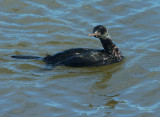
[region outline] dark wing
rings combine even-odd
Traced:
[[[98,66],[102,63],[103,59],[99,59],[101,58],[97,57],[98,55],[98,53],[96,54],[95,52],[94,55],[90,53],[86,52],[88,53],[85,53],[80,55],[76,55],[68,58],[60,62],[59,65],[63,65],[73,67],[89,67]]]
[[[74,57],[81,54],[85,53],[93,49],[81,48],[75,48],[73,49],[65,50],[65,51],[58,53],[54,55],[49,55],[45,57],[43,61],[47,63],[48,64],[56,64],[60,62],[68,59],[69,58]]]

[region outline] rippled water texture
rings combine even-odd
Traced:
[[[69,0],[71,1],[63,0],[0,0],[0,67],[0,117],[159,117],[160,103],[160,53],[160,5],[160,0],[105,0]],[[78,47],[91,48],[102,48],[102,47],[98,39],[91,37],[87,37],[87,33],[91,33],[93,27],[98,24],[102,24],[108,27],[114,42],[116,43],[123,53],[126,58],[123,62],[107,66],[90,68],[81,68],[57,67],[52,70],[45,70],[46,67],[44,63],[40,61],[30,60],[17,60],[9,58],[12,55],[28,55],[45,56],[49,54],[53,54],[66,49]]]

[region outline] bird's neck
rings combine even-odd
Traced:
[[[102,44],[104,49],[108,54],[112,55],[112,57],[118,58],[116,59],[120,61],[124,58],[123,57],[120,50],[112,41],[110,37],[103,37],[105,38],[100,38],[100,40]]]
[[[115,44],[113,43],[110,37],[103,37],[105,38],[100,38],[100,40],[104,49],[109,52],[109,51],[113,50]]]

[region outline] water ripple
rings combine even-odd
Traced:
[[[1,96],[0,98],[1,110],[0,116],[37,116],[41,117],[48,116],[89,116],[97,117],[104,116],[127,116],[140,117],[146,115],[146,117],[151,115],[157,117],[159,108],[159,77],[160,65],[159,61],[160,55],[159,26],[160,12],[159,1],[152,1],[132,0],[109,1],[101,0],[80,1],[76,0],[72,1],[56,0],[34,0],[0,0],[0,48],[1,54],[0,61],[0,86],[1,88],[0,92]],[[106,25],[111,33],[111,36],[126,58],[122,63],[113,65],[93,68],[79,68],[57,67],[52,70],[44,70],[45,66],[43,62],[31,60],[14,60],[10,58],[11,55],[18,54],[42,56],[46,56],[48,54],[54,54],[63,50],[76,47],[93,48],[102,48],[101,44],[98,39],[86,36],[91,33],[94,26],[100,24]]]

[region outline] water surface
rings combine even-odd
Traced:
[[[1,53],[0,58],[0,116],[5,117],[90,117],[156,117],[160,116],[159,112],[160,108],[159,94],[160,86],[160,61],[159,63],[160,55],[160,39],[159,41],[160,33],[159,22],[160,16],[160,2],[148,0],[144,2],[143,0],[93,0],[87,1],[71,0],[72,1],[57,0],[0,0],[0,49]],[[102,48],[101,44],[98,39],[91,37],[87,37],[87,34],[92,32],[92,28],[99,24],[106,25],[109,29],[112,39],[121,50],[123,54],[126,58],[123,62],[107,66],[88,68],[57,67],[52,70],[41,70],[46,67],[44,63],[40,61],[30,60],[15,60],[10,58],[11,55],[28,55],[45,56],[49,54],[53,54],[66,49],[78,47],[89,48]]]

